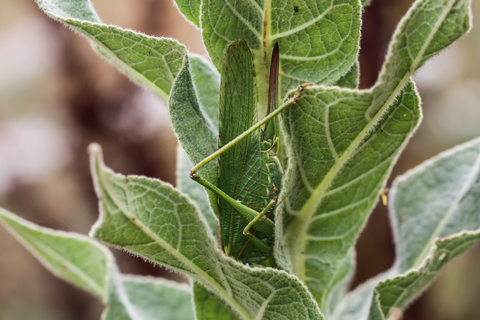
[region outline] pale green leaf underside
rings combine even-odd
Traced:
[[[332,279],[332,283],[336,283],[329,293],[325,306],[322,311],[327,319],[330,320],[332,314],[337,306],[347,293],[353,279],[354,274],[355,270],[356,256],[355,251],[353,246],[347,255],[344,259],[342,265],[339,267],[334,279]]]
[[[168,100],[170,117],[172,124],[178,139],[183,149],[192,163],[196,164],[218,149],[218,129],[215,124],[203,108],[201,102],[197,96],[197,90],[190,69],[189,57],[184,58],[184,64],[174,83],[169,101]],[[199,172],[203,178],[212,183],[217,184],[217,161],[215,160],[201,168]]]
[[[204,197],[205,191],[203,187],[189,178],[191,168],[206,157],[218,149],[218,139],[220,76],[213,65],[198,55],[190,55],[184,60],[184,64],[173,86],[171,95],[168,103],[171,122],[183,150],[177,152],[177,176],[178,188],[189,196],[198,206],[214,234],[216,234],[216,219],[213,212],[217,212],[217,197],[212,192],[208,191],[210,206],[205,201]],[[203,178],[217,185],[217,174],[216,159],[202,168],[199,172]]]
[[[136,312],[139,316],[138,319],[143,320],[174,320],[178,319],[187,320],[194,320],[191,287],[162,279],[149,277],[131,276],[123,276],[122,279],[124,287]]]
[[[480,232],[464,232],[442,240],[437,239],[428,257],[418,269],[412,269],[403,275],[399,275],[399,269],[395,267],[367,282],[348,294],[338,307],[332,320],[385,320],[391,311],[396,310],[402,310],[425,290],[447,263],[470,248],[480,240]]]
[[[102,301],[106,301],[107,285],[110,270],[110,266],[113,262],[113,258],[108,250],[91,239],[81,235],[48,229],[38,226],[19,217],[5,210],[0,208],[0,223],[16,238],[49,270],[55,275],[94,295]]]
[[[397,249],[397,263],[400,273],[419,266],[428,254],[432,245],[437,238],[445,238],[464,230],[476,231],[480,229],[480,139],[476,139],[437,156],[397,179],[392,187],[390,209]]]
[[[179,190],[185,194],[196,204],[202,215],[205,219],[211,231],[212,235],[216,235],[217,229],[217,220],[210,207],[207,194],[203,186],[191,179],[189,176],[190,171],[193,166],[183,150],[180,146],[177,149],[177,181],[176,185]]]
[[[212,63],[201,56],[193,54],[189,54],[190,66],[199,102],[214,127],[218,129],[219,119],[220,84],[221,80],[220,75],[215,68]]]
[[[219,92],[219,75],[206,60],[197,56],[187,56],[181,69],[174,83],[168,104],[171,122],[179,142],[186,155],[192,164],[196,164],[217,150],[218,146]],[[199,174],[210,183],[217,184],[217,160],[215,159],[200,169]],[[177,171],[185,185],[189,185],[189,190],[195,192],[194,200],[200,200],[197,196],[201,194],[198,188],[185,181],[185,178],[189,177],[190,171],[186,167],[182,167],[182,171]],[[210,202],[213,212],[217,213],[217,197],[212,192],[208,191]],[[206,208],[203,203],[200,207],[204,213]],[[208,218],[209,224],[213,224],[212,219]],[[187,166],[184,162],[181,166]]]
[[[417,0],[400,23],[390,45],[387,61],[384,65],[377,83],[373,89],[375,97],[379,104],[391,99],[390,93],[395,91],[411,78],[409,77],[428,60],[468,32],[471,26],[470,0]],[[378,110],[378,105],[371,109],[372,114]]]
[[[5,210],[0,208],[0,223],[26,247],[47,269],[60,278],[94,295],[107,306],[101,319],[110,320],[176,320],[178,315],[182,315],[181,319],[194,319],[191,300],[192,294],[184,286],[180,287],[172,282],[151,278],[120,275],[117,270],[112,256],[109,250],[94,240],[78,234],[53,230],[41,227],[27,221]]]
[[[480,230],[480,139],[476,139],[470,142],[443,153],[419,166],[396,180],[391,193],[390,211],[393,223],[397,249],[397,262],[400,273],[409,269],[418,267],[425,258],[434,242],[438,238],[444,238],[465,230]]]
[[[480,236],[480,139],[476,139],[465,144],[458,146],[431,159],[396,180],[392,188],[390,206],[391,218],[396,242],[397,260],[394,269],[397,274],[409,272],[405,275],[381,282],[375,289],[375,295],[372,305],[373,309],[381,306],[381,312],[371,311],[370,319],[384,319],[374,317],[374,313],[386,317],[393,308],[401,309],[421,293],[436,276],[445,264],[478,242]],[[414,268],[419,270],[409,271]]]
[[[371,303],[375,286],[381,281],[394,277],[399,274],[393,269],[389,269],[389,270],[376,276],[362,284],[346,295],[335,308],[333,315],[329,316],[327,320],[367,320],[371,306]]]
[[[246,267],[227,258],[219,251],[196,207],[190,200],[171,186],[160,181],[136,176],[127,177],[114,173],[103,165],[99,148],[97,145],[91,147],[91,164],[97,193],[101,202],[101,215],[90,234],[104,242],[187,274],[215,293],[242,319],[324,319],[313,299],[301,282],[284,272],[273,269],[259,269]]]
[[[349,320],[366,319],[368,310],[364,308],[376,293],[371,308],[370,319],[384,319],[392,308],[401,309],[421,293],[435,277],[446,263],[472,246],[480,239],[480,163],[480,139],[477,138],[431,159],[399,178],[394,182],[390,196],[390,210],[393,230],[396,241],[397,260],[394,267],[385,274],[370,281],[362,287],[349,294],[337,312],[335,319]],[[382,281],[374,290],[375,285]]]
[[[195,282],[193,286],[193,291],[195,306],[196,320],[234,320],[238,319],[232,311],[225,305],[221,299],[201,285]]]
[[[360,26],[360,4],[358,0],[333,0],[325,1],[303,0],[270,1],[254,0],[243,1],[237,0],[207,0],[202,3],[201,17],[203,38],[207,49],[215,65],[220,70],[223,57],[228,44],[238,39],[246,40],[254,55],[257,76],[259,80],[260,104],[266,104],[262,97],[266,90],[271,53],[275,42],[279,42],[280,52],[280,95],[283,97],[287,91],[302,83],[310,83],[331,85],[348,71],[357,57]]]
[[[291,270],[305,282],[321,306],[325,305],[329,293],[340,280],[336,274],[342,270],[343,261],[356,239],[367,217],[374,205],[395,160],[411,134],[415,129],[421,117],[418,98],[413,83],[409,83],[400,94],[392,105],[382,109],[382,116],[371,120],[366,115],[372,102],[372,95],[368,92],[359,92],[319,87],[305,90],[298,102],[282,115],[282,121],[287,133],[286,141],[293,156],[290,161],[284,189],[289,193],[281,209],[284,217],[286,244],[284,248]],[[279,255],[279,259],[284,259],[283,255]],[[283,240],[281,235],[276,238]]]
[[[174,80],[183,63],[183,59],[186,54],[186,49],[176,41],[171,39],[152,37],[118,27],[105,25],[100,21],[89,0],[37,0],[38,5],[52,18],[72,28],[89,39],[95,50],[135,82],[145,87],[162,99],[167,99]]]
[[[175,86],[177,88],[190,88],[187,95],[182,97],[184,90],[174,91],[172,99],[169,104],[173,123],[181,144],[185,144],[196,161],[202,157],[206,157],[218,144],[216,136],[218,135],[219,107],[220,76],[213,65],[202,57],[197,55],[189,54],[191,74],[188,73],[188,65],[184,66]],[[180,146],[177,151],[177,187],[195,202],[209,225],[213,235],[216,235],[217,220],[211,209],[205,189],[189,177],[190,171],[193,166],[184,150]],[[199,129],[196,124],[201,123],[205,128],[207,138],[206,142],[194,140],[192,136],[196,133],[191,131],[191,127],[187,126],[184,121],[191,123],[197,121],[193,128]],[[215,169],[212,165],[211,179],[216,179]],[[204,148],[203,143],[210,145],[212,149]],[[216,202],[216,196],[212,195],[212,200]],[[195,108],[196,112],[192,112],[191,108]],[[200,151],[200,156],[195,155]]]
[[[163,279],[148,277],[120,275],[117,270],[114,274],[110,283],[109,298],[108,307],[102,315],[102,320],[178,320],[176,319],[194,320],[191,288]]]
[[[419,121],[418,99],[412,84],[407,84],[411,74],[430,57],[463,35],[469,29],[468,1],[418,0],[397,30],[379,81],[371,91],[353,91],[318,87],[305,90],[297,105],[291,107],[283,116],[283,123],[288,135],[286,141],[291,154],[290,167],[287,173],[286,190],[293,189],[283,207],[283,222],[278,229],[277,237],[278,243],[276,256],[281,264],[305,281],[322,308],[333,285],[332,281],[339,269],[343,258],[353,244],[366,218],[370,212],[397,156]],[[285,226],[285,235],[281,228]]]
[[[376,286],[368,320],[385,320],[393,309],[397,309],[401,310],[405,307],[419,295],[438,274],[445,265],[454,258],[469,249],[473,245],[477,244],[480,239],[480,231],[475,232],[466,232],[441,240],[437,240],[433,247],[433,251],[419,268],[404,275],[383,281]]]

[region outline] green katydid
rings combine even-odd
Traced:
[[[268,98],[268,116],[256,123],[257,114],[255,74],[252,55],[245,40],[238,40],[228,46],[222,67],[220,101],[219,150],[203,160],[192,169],[190,177],[215,193],[219,199],[218,213],[222,245],[226,254],[245,262],[260,262],[272,255],[274,222],[265,215],[273,211],[277,198],[278,190],[281,186],[282,171],[275,155],[277,140],[277,127],[274,116],[296,102],[300,95],[302,86],[293,97],[276,110],[279,63],[278,43],[273,49]],[[196,173],[198,169],[218,156],[218,182],[216,186],[203,179]],[[258,130],[263,125],[264,129],[260,134]],[[249,232],[251,228],[255,229],[254,233]]]

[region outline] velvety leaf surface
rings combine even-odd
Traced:
[[[190,286],[158,278],[123,275],[121,278],[124,289],[128,296],[135,315],[134,319],[143,320],[172,320],[179,319],[191,320],[195,319],[192,298],[192,289]]]
[[[290,259],[292,272],[305,281],[321,306],[325,304],[329,292],[336,284],[333,280],[339,280],[337,275],[375,203],[396,158],[420,120],[419,101],[413,84],[409,83],[397,98],[393,105],[385,106],[383,116],[369,121],[366,115],[372,102],[370,93],[318,87],[305,90],[297,104],[283,114],[282,119],[288,134],[287,142],[291,147],[291,154],[296,156],[291,158],[285,188],[289,193],[283,207],[285,215],[285,248]]]
[[[218,149],[218,129],[213,121],[204,109],[197,95],[195,83],[190,70],[190,65],[189,58],[186,57],[182,68],[175,81],[169,101],[169,109],[171,122],[180,143],[183,149],[192,163],[196,164]],[[215,160],[200,168],[199,173],[202,177],[213,184],[217,184],[217,161]]]
[[[182,14],[192,23],[196,26],[200,28],[200,11],[201,1],[199,0],[175,0],[177,7]]]
[[[79,234],[63,232],[45,228],[38,226],[19,217],[5,210],[0,208],[0,223],[18,240],[50,271],[55,275],[94,295],[98,298],[104,300],[107,290],[107,283],[110,270],[110,266],[113,262],[113,258],[109,251],[95,241]]]
[[[480,230],[473,232],[464,232],[451,237],[437,240],[429,256],[420,267],[400,276],[380,282],[375,288],[374,295],[368,320],[386,320],[393,310],[401,310],[414,300],[418,295],[424,291],[444,266],[454,258],[463,253],[480,240]]]
[[[197,162],[200,157],[194,154],[199,151],[201,156],[205,157],[210,150],[204,150],[195,146],[189,147],[191,144],[189,138],[192,133],[189,128],[183,125],[183,121],[194,121],[194,119],[208,127],[206,143],[212,147],[212,145],[218,144],[216,137],[218,134],[219,110],[220,82],[220,76],[213,65],[201,56],[190,54],[189,59],[191,73],[187,74],[188,64],[182,71],[182,78],[196,90],[188,90],[189,98],[181,100],[176,98],[177,94],[170,102],[170,112],[179,137],[186,136],[180,140],[181,144],[185,144],[192,156]],[[197,205],[212,230],[212,234],[216,234],[217,219],[211,209],[208,201],[207,194],[203,187],[189,177],[193,165],[190,161],[186,153],[179,146],[177,154],[177,188],[188,195]],[[215,211],[217,206],[217,199],[215,195],[211,194],[211,204]],[[210,179],[214,181],[216,178],[216,173],[213,165],[212,170],[208,172]],[[184,83],[180,82],[178,84],[180,88]],[[197,100],[197,104],[188,102]],[[198,112],[191,112],[193,107]]]
[[[289,150],[289,165],[284,189],[289,192],[278,219],[276,258],[284,268],[291,271],[307,284],[322,309],[333,287],[344,258],[354,243],[375,203],[395,160],[420,121],[419,100],[409,76],[427,60],[469,30],[468,1],[456,0],[445,1],[433,0],[418,0],[398,27],[379,81],[370,91],[345,90],[315,86],[305,89],[297,104],[282,114],[282,122],[287,134],[286,143]]]
[[[357,60],[351,67],[350,70],[339,79],[338,79],[334,85],[335,86],[343,87],[344,88],[355,89],[358,87],[359,77],[359,64]]]
[[[176,185],[178,189],[188,196],[196,204],[202,215],[205,219],[213,235],[216,235],[217,231],[217,220],[211,209],[206,191],[201,185],[189,178],[190,171],[193,166],[184,151],[179,146],[177,149],[177,181]]]
[[[119,27],[106,25],[102,23],[89,0],[36,0],[39,6],[50,17],[72,28],[90,40],[94,49],[108,61],[128,76],[135,82],[145,87],[161,98],[167,100],[174,80],[182,65],[186,50],[184,46],[172,39],[152,37]]]
[[[188,181],[192,166],[187,163],[196,164],[218,149],[219,98],[220,94],[220,77],[212,65],[203,58],[191,54],[184,59],[184,64],[174,83],[168,104],[171,122],[183,152],[178,152],[177,165],[177,177],[180,189],[188,194],[198,205],[211,227],[216,231],[216,220],[209,212],[208,205],[201,202],[203,187],[192,181]],[[217,185],[217,158],[200,169],[199,174],[206,180],[213,184]],[[214,213],[218,214],[218,204],[216,195],[208,191],[210,205]],[[188,159],[182,159],[184,155]]]
[[[327,318],[330,320],[366,320],[369,314],[369,311],[371,307],[371,302],[375,286],[381,281],[397,275],[394,269],[390,269],[386,272],[382,273],[360,285],[352,291],[347,294],[339,303],[334,310],[333,314]]]
[[[390,209],[397,251],[397,260],[394,267],[398,274],[406,274],[382,282],[375,288],[377,300],[385,319],[393,308],[401,309],[422,292],[448,262],[478,242],[480,235],[480,139],[476,139],[443,153],[421,165],[397,179],[392,187]]]
[[[430,253],[431,249],[437,238],[446,238],[463,231],[473,231],[480,230],[480,139],[476,139],[466,144],[461,145],[428,161],[397,179],[390,194],[392,199],[390,203],[391,218],[393,222],[397,251],[399,271],[403,273],[412,268],[417,268]]]
[[[215,68],[212,63],[201,56],[193,54],[189,54],[190,66],[199,102],[214,127],[218,129],[219,115],[220,84],[221,80],[220,75]]]
[[[358,0],[334,0],[324,1],[304,0],[300,1],[288,0],[263,1],[259,0],[240,1],[236,0],[207,0],[202,3],[201,15],[202,33],[206,47],[215,65],[220,70],[223,57],[228,44],[238,39],[246,40],[254,55],[256,73],[258,78],[260,104],[266,109],[266,97],[271,54],[274,44],[278,41],[280,48],[280,95],[283,97],[287,91],[302,83],[332,84],[347,72],[356,59],[360,32],[360,4]]]
[[[194,283],[193,290],[195,304],[196,318],[198,320],[207,320],[211,319],[226,320],[234,320],[238,319],[232,311],[223,303],[222,299],[218,297],[214,294],[198,283]]]
[[[107,306],[102,316],[104,320],[171,320],[178,319],[178,314],[184,320],[194,319],[191,292],[188,288],[169,281],[136,276],[126,276],[119,273],[109,250],[92,239],[78,234],[53,230],[41,227],[27,221],[5,210],[0,208],[0,223],[32,253],[47,269],[60,278],[94,295]]]
[[[91,232],[93,236],[104,242],[191,276],[218,296],[242,319],[323,319],[318,307],[304,285],[296,278],[281,271],[268,268],[257,269],[241,265],[226,257],[220,252],[196,206],[185,196],[171,186],[160,181],[143,177],[118,175],[104,166],[99,146],[94,144],[90,147],[91,157],[91,166],[97,193],[100,200],[101,215]]]
[[[372,280],[362,287],[349,294],[337,311],[335,319],[350,320],[367,318],[369,301],[373,298],[369,319],[386,319],[392,310],[404,308],[426,288],[448,262],[478,242],[480,238],[480,174],[480,139],[476,139],[443,153],[401,176],[395,181],[390,194],[390,211],[396,243],[397,257],[395,265],[387,273]],[[356,309],[355,305],[363,307]]]

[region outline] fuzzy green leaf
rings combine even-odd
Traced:
[[[336,278],[332,279],[332,283],[336,283],[335,284],[328,296],[324,310],[323,309],[324,314],[331,315],[334,311],[337,306],[344,297],[348,290],[354,277],[356,257],[355,252],[353,246],[350,251],[344,260],[337,273]],[[330,319],[330,317],[327,318]]]
[[[458,146],[435,157],[397,179],[392,188],[390,206],[391,216],[396,243],[399,271],[402,273],[412,268],[417,268],[427,256],[437,238],[446,238],[463,231],[473,231],[480,230],[480,139],[476,139],[465,144]]]
[[[337,311],[334,319],[355,320],[367,318],[369,301],[373,300],[370,310],[370,319],[385,319],[392,310],[403,308],[425,289],[447,263],[480,240],[480,219],[478,215],[480,211],[480,139],[476,139],[443,153],[419,166],[396,180],[390,194],[390,210],[393,229],[396,241],[397,259],[394,267],[384,274],[373,279],[362,287],[349,294]]]
[[[168,104],[171,122],[181,146],[191,163],[196,164],[212,153],[216,151],[218,147],[219,91],[219,76],[209,63],[202,58],[195,56],[187,56],[184,60],[184,64],[174,83]],[[213,184],[217,185],[217,159],[200,168],[199,173],[206,180]],[[182,175],[181,180],[184,186],[188,186],[189,190],[195,193],[194,200],[199,200],[198,196],[202,195],[197,186],[193,186],[190,182],[186,182],[185,178],[189,177],[190,170],[186,170],[186,163],[178,163],[182,171],[177,171],[178,174]],[[218,211],[216,195],[208,191],[211,207],[216,215]],[[206,217],[212,227],[214,222],[206,212]],[[200,204],[203,213],[206,208],[204,204]]]
[[[102,320],[173,320],[180,319],[191,320],[195,319],[193,312],[192,296],[191,287],[162,279],[147,277],[124,275],[120,276],[117,271],[113,287],[110,291],[109,300],[109,307],[102,316]]]
[[[133,81],[145,87],[162,99],[167,99],[174,80],[182,65],[186,50],[184,46],[172,39],[152,37],[118,27],[106,25],[102,23],[89,0],[36,0],[39,6],[50,17],[72,28],[90,40],[94,49],[108,61],[129,77]]]
[[[393,310],[402,310],[420,294],[424,291],[445,265],[459,255],[463,253],[471,247],[479,242],[480,238],[480,229],[476,232],[463,232],[452,237],[437,240],[431,251],[429,256],[419,268],[397,277],[380,282],[375,289],[369,316],[368,320],[386,320]]]
[[[185,65],[178,83],[178,88],[182,88],[182,85],[186,82],[190,88],[187,92],[188,96],[183,97],[188,99],[182,99],[182,94],[186,92],[181,90],[179,95],[175,88],[169,105],[173,124],[177,131],[181,143],[185,144],[194,159],[198,161],[199,157],[194,154],[200,150],[200,156],[207,156],[208,150],[198,149],[191,142],[192,131],[187,126],[183,125],[183,121],[195,121],[205,126],[206,139],[213,149],[217,143],[219,110],[218,103],[220,96],[220,76],[213,65],[200,56],[189,54],[192,75],[188,74],[188,65]],[[188,177],[193,166],[184,150],[179,147],[177,154],[177,187],[194,201],[207,221],[214,235],[217,229],[217,220],[210,207],[208,200],[207,194],[202,186]],[[217,200],[216,196],[211,194],[212,206],[216,209]],[[210,179],[214,180],[216,176],[215,168],[209,172]],[[192,112],[192,108],[197,111]],[[185,82],[181,81],[185,78]]]
[[[386,272],[381,274],[380,274],[364,283],[359,286],[345,296],[335,308],[333,314],[329,316],[329,320],[366,320],[369,314],[369,311],[371,307],[371,303],[375,286],[381,281],[388,279],[388,278],[396,276],[397,274],[392,268]]]
[[[175,2],[180,12],[191,22],[197,27],[200,28],[200,11],[201,1],[199,0],[175,0]]]
[[[212,64],[204,58],[198,55],[190,54],[189,55],[191,70],[199,102],[214,127],[218,129],[219,115],[220,84],[221,80],[220,75]]]
[[[283,264],[305,282],[321,306],[325,306],[329,293],[338,284],[333,280],[340,281],[338,274],[342,269],[348,254],[374,205],[396,158],[420,120],[419,102],[414,85],[410,82],[400,94],[392,105],[385,105],[380,113],[373,119],[369,119],[366,115],[372,103],[372,93],[329,88],[315,87],[305,90],[298,102],[281,116],[287,133],[286,141],[293,156],[290,161],[284,188],[288,194],[283,206],[279,208],[284,216],[285,234],[277,235],[278,243],[284,246],[279,248],[277,259],[283,263],[287,257],[288,264]]]
[[[28,249],[45,267],[55,275],[94,295],[107,306],[101,319],[110,320],[175,320],[180,311],[183,315],[181,319],[194,319],[191,300],[191,292],[183,286],[168,281],[151,278],[126,276],[119,274],[112,256],[109,250],[94,240],[78,234],[52,230],[35,225],[5,210],[0,208],[0,223]]]
[[[91,232],[93,236],[104,242],[191,276],[197,281],[213,292],[242,319],[260,318],[265,319],[323,319],[317,305],[304,285],[296,278],[282,271],[268,268],[259,269],[247,267],[225,257],[219,250],[196,206],[185,196],[170,185],[157,180],[135,176],[128,177],[116,174],[104,166],[99,146],[93,144],[90,148],[91,154],[91,166],[101,210],[100,217]]]
[[[113,258],[111,254],[107,249],[91,239],[78,234],[52,230],[38,226],[19,217],[5,210],[0,208],[0,223],[16,238],[50,271],[55,275],[94,295],[105,302],[110,266],[113,262]]]
[[[301,0],[273,1],[207,0],[202,3],[201,15],[202,33],[206,47],[217,69],[221,71],[221,64],[228,44],[238,39],[246,40],[253,53],[258,80],[260,105],[266,109],[266,97],[271,53],[275,42],[279,42],[280,52],[280,95],[283,97],[287,91],[302,83],[309,83],[330,85],[334,83],[347,72],[356,59],[360,32],[360,20],[361,6],[358,0],[339,0],[325,1]]]
[[[409,80],[411,75],[429,59],[450,45],[468,32],[471,27],[470,0],[417,0],[400,23],[390,45],[387,61],[384,65],[379,77],[380,79],[373,90],[376,100],[385,101],[392,99],[391,92],[396,92]],[[370,110],[371,115],[376,113],[381,106],[377,105]]]
[[[207,193],[201,185],[189,178],[190,171],[193,166],[189,160],[186,154],[181,147],[177,147],[177,181],[176,185],[178,189],[190,197],[191,200],[196,204],[202,215],[205,219],[213,235],[215,235],[217,230],[217,220],[210,207]]]
[[[282,208],[281,222],[277,229],[277,259],[282,265],[305,281],[322,308],[325,304],[343,260],[356,239],[374,205],[395,160],[420,120],[419,101],[410,77],[424,62],[467,32],[469,28],[468,0],[418,0],[398,27],[379,81],[372,90],[366,91],[341,90],[333,88],[314,87],[306,89],[297,103],[281,116],[287,133],[286,143],[291,156],[284,189],[290,191]]]
[[[375,289],[375,300],[381,307],[381,313],[385,319],[393,308],[402,309],[422,292],[448,262],[478,242],[480,238],[480,139],[476,139],[443,153],[397,179],[392,187],[390,209],[397,250],[397,260],[394,268],[398,274],[409,273],[380,283]],[[371,307],[377,307],[374,302]],[[370,319],[375,319],[371,314]]]
[[[188,150],[190,158],[182,148],[178,147],[177,158],[177,187],[194,201],[207,221],[214,235],[217,221],[209,205],[207,195],[203,187],[189,178],[190,171],[193,166],[189,158],[197,162],[216,150],[218,143],[216,137],[218,133],[220,76],[212,64],[200,56],[190,54],[186,60],[180,75],[175,83],[169,104],[171,119],[181,145]],[[210,164],[207,168],[206,178],[210,181],[216,181],[216,167]],[[212,206],[216,209],[216,196],[212,194]],[[193,127],[187,126],[186,123],[193,124]],[[207,149],[203,144],[208,145]],[[203,134],[203,139],[199,136]]]
[[[222,299],[218,297],[214,294],[198,283],[194,283],[193,289],[194,295],[196,318],[198,320],[234,320],[238,319],[227,306],[223,303]]]
[[[184,64],[174,83],[169,101],[169,109],[172,125],[179,141],[191,162],[196,164],[217,150],[218,146],[218,129],[203,107],[197,95],[196,87],[190,69],[189,57],[184,58]],[[216,184],[217,176],[217,172],[216,161],[213,161],[202,167],[199,172],[203,178],[212,183]]]
[[[338,79],[334,85],[337,86],[344,88],[355,89],[358,87],[359,77],[359,63],[357,60],[351,67],[349,71],[339,79]]]

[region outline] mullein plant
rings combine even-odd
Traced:
[[[94,143],[89,148],[91,169],[101,214],[88,236],[42,228],[0,208],[0,222],[55,275],[93,294],[106,305],[101,319],[130,320],[187,319],[276,319],[383,320],[402,310],[426,288],[448,262],[480,241],[480,138],[444,152],[396,179],[390,192],[388,204],[397,254],[393,267],[347,294],[354,267],[356,239],[383,190],[393,165],[422,119],[419,97],[411,75],[428,60],[468,32],[471,26],[470,0],[416,0],[396,29],[377,83],[369,90],[358,90],[358,55],[362,8],[369,0],[298,1],[176,0],[179,11],[200,29],[210,59],[188,53],[183,45],[174,40],[149,36],[102,23],[88,0],[36,0],[47,15],[86,37],[101,56],[160,99],[168,100],[171,121],[180,145],[177,156],[177,188],[158,180],[115,173],[105,165],[100,146]],[[167,280],[121,274],[106,244],[187,275],[192,285],[179,285]]]

